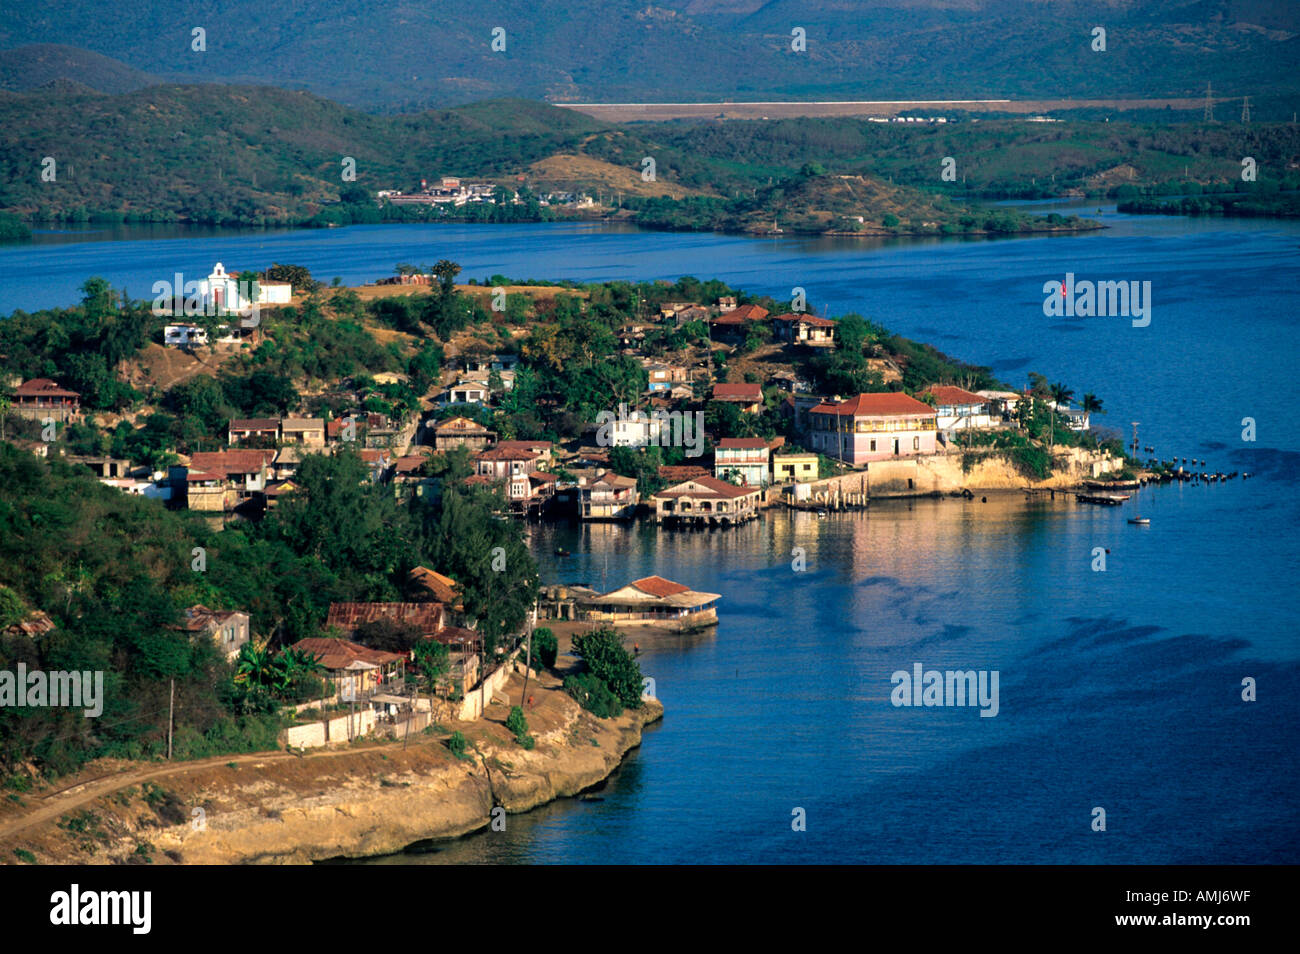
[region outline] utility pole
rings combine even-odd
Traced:
[[[1137,455],[1139,450],[1138,427],[1140,422],[1130,422],[1133,429],[1132,447],[1134,459],[1137,459]]]
[[[1204,113],[1203,120],[1206,122],[1214,122],[1212,91],[1210,82],[1207,81],[1207,86],[1204,107]]]
[[[167,758],[169,762],[172,758],[173,750],[173,729],[174,721],[173,717],[174,711],[174,679],[170,680],[169,704],[168,739]]]
[[[527,637],[526,664],[525,677],[521,694],[521,699],[520,708],[523,709],[527,699],[527,690],[529,677],[531,673],[531,648],[533,633],[536,625],[537,615],[537,604],[535,600],[532,614],[532,618]]]
[[[1241,121],[1244,125],[1250,123],[1250,107],[1249,96],[1244,96],[1243,101]]]

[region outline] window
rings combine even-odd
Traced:
[[[873,438],[870,442],[870,451],[875,452],[877,448],[877,442]]]
[[[919,451],[920,447],[920,441],[919,436],[913,437],[913,449]]]

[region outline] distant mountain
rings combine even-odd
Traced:
[[[84,49],[54,44],[32,44],[0,52],[0,90],[24,91],[51,86],[65,92],[75,87],[107,94],[128,92],[158,83],[160,79],[110,57]]]
[[[785,229],[858,229],[890,213],[904,222],[949,222],[966,211],[936,203],[935,191],[960,204],[968,195],[1037,197],[1085,191],[1135,194],[1155,185],[1239,187],[1242,155],[1257,160],[1260,188],[1300,187],[1300,127],[1290,123],[1169,123],[980,121],[909,125],[842,119],[610,125],[573,110],[513,98],[388,117],[358,110],[300,91],[248,86],[160,85],[110,97],[60,80],[27,94],[0,91],[0,209],[34,220],[137,217],[151,220],[262,224],[345,219],[353,214],[339,205],[366,206],[379,189],[416,189],[421,178],[456,175],[537,191],[587,191],[620,197],[648,223],[666,227],[763,228],[775,217]],[[957,156],[956,179],[941,180],[941,158]],[[641,178],[646,156],[655,159],[655,179]],[[342,179],[345,160],[355,160],[355,181]],[[54,180],[42,178],[47,157],[54,160]],[[804,167],[822,166],[827,175],[806,175]]]
[[[142,83],[141,72],[183,81],[268,84],[305,90],[366,109],[400,111],[505,96],[562,101],[663,101],[735,99],[824,99],[1169,96],[1199,95],[1209,80],[1223,95],[1262,97],[1300,90],[1300,4],[1253,0],[695,0],[441,0],[437,3],[375,0],[362,6],[294,0],[231,0],[217,8],[209,1],[65,0],[56,11],[38,4],[10,4],[0,22],[0,47],[58,42],[118,58],[135,72],[117,81]],[[86,62],[84,76],[62,69],[58,76],[109,92],[105,64]],[[1093,27],[1106,29],[1106,52],[1091,50]],[[806,31],[806,51],[791,50],[792,30]],[[504,29],[505,49],[492,51],[494,29]],[[195,51],[194,29],[203,29],[203,51]]]

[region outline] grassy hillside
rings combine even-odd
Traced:
[[[55,42],[86,48],[174,82],[268,83],[299,88],[367,109],[404,110],[508,95],[574,101],[671,101],[689,99],[914,99],[930,97],[1198,95],[1209,78],[1228,95],[1297,92],[1297,7],[1258,0],[1057,0],[1035,4],[1017,0],[772,0],[763,4],[705,0],[556,0],[541,5],[531,0],[445,0],[437,5],[381,0],[360,7],[293,0],[233,0],[216,8],[206,0],[148,3],[141,0],[66,0],[56,13],[37,3],[9,9],[0,36],[6,47]],[[1091,30],[1099,24],[1107,29],[1107,50],[1093,52]],[[206,28],[206,52],[191,50],[191,30]],[[792,28],[806,30],[806,50],[791,49]],[[506,29],[506,49],[492,51],[492,29]]]
[[[752,228],[761,220],[801,215],[823,232],[836,216],[936,221],[935,213],[967,211],[936,204],[935,192],[968,204],[975,197],[1034,197],[1082,193],[1130,198],[1145,192],[1294,188],[1300,181],[1300,128],[1289,124],[1213,124],[1029,123],[1012,119],[922,126],[835,119],[613,125],[537,102],[500,100],[394,117],[364,113],[306,93],[265,87],[165,86],[110,96],[75,90],[0,95],[0,209],[32,220],[109,218],[249,224],[378,221],[380,212],[366,199],[380,189],[413,189],[421,179],[453,173],[541,191],[574,189],[621,193],[645,223],[665,227]],[[799,198],[788,191],[809,163],[834,176],[862,176],[862,188]],[[1258,165],[1258,183],[1241,183],[1241,159],[1250,155]],[[657,176],[649,183],[640,176],[644,158],[654,158]],[[341,179],[345,156],[356,160],[356,182]],[[42,159],[56,160],[56,180],[41,180]],[[546,211],[504,207],[516,219]],[[954,160],[952,181],[941,178],[945,156]],[[420,219],[426,210],[408,207],[392,213]],[[664,207],[662,196],[684,204]]]

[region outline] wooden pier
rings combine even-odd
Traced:
[[[1076,500],[1081,503],[1086,503],[1110,506],[1117,506],[1130,499],[1131,495],[1126,494],[1076,493]]]

